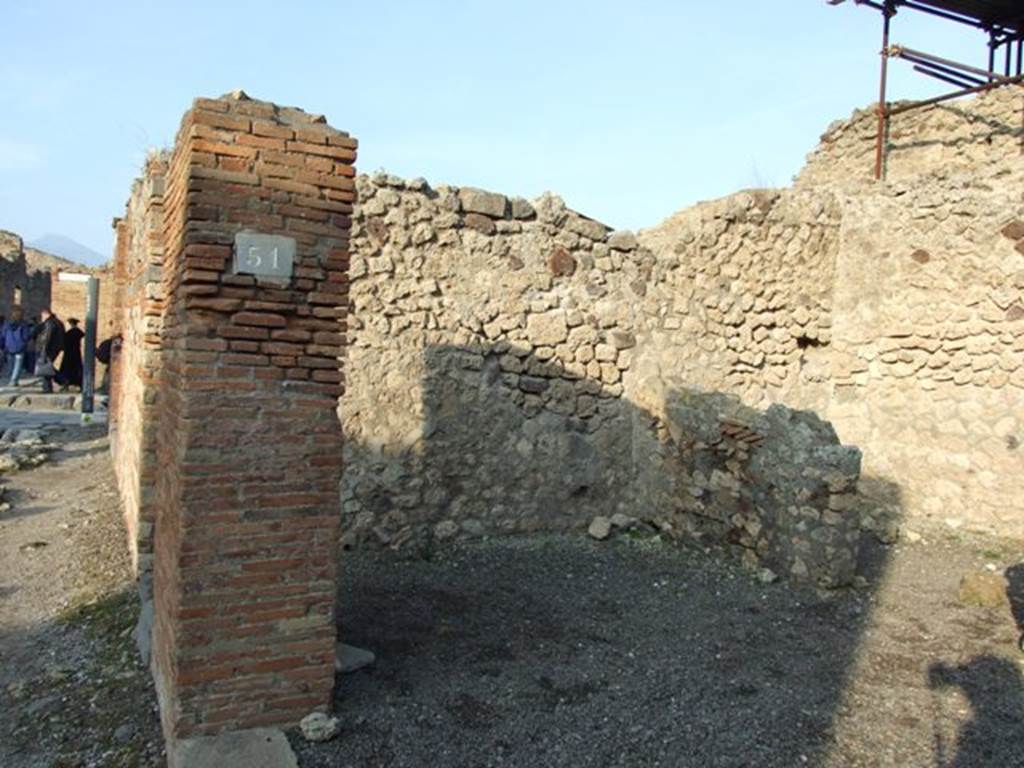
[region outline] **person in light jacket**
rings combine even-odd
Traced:
[[[11,359],[11,372],[8,385],[12,387],[18,387],[32,333],[32,328],[22,320],[23,315],[21,308],[17,307],[12,310],[10,319],[6,321],[0,330],[6,354]]]

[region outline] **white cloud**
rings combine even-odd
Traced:
[[[0,135],[0,171],[8,171],[29,170],[37,167],[42,164],[43,156],[43,151],[41,147],[32,144],[4,138]]]

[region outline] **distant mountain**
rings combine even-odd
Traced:
[[[58,234],[48,234],[27,243],[26,246],[60,257],[74,263],[90,266],[99,266],[108,261],[108,257],[103,255],[72,239]]]

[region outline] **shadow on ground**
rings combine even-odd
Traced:
[[[940,663],[932,666],[929,672],[930,685],[936,689],[957,688],[968,700],[971,711],[970,719],[960,727],[956,743],[948,745],[936,739],[937,765],[952,768],[976,768],[980,766],[1024,766],[1024,752],[1021,747],[1024,736],[1024,686],[1020,666],[1005,658],[984,654],[976,657],[965,663],[952,665]]]
[[[918,548],[908,554],[897,592],[880,597],[865,589],[826,595],[808,588],[762,584],[732,564],[699,550],[627,540],[598,544],[576,536],[550,535],[464,543],[435,551],[433,561],[400,559],[384,553],[347,553],[340,595],[343,638],[378,653],[377,667],[337,679],[336,706],[344,732],[334,743],[310,746],[294,739],[303,768],[338,766],[803,766],[1024,766],[1021,672],[1010,656],[1007,617],[952,603],[956,580],[937,573],[938,589],[921,589],[910,576],[960,560],[938,549]]]
[[[894,549],[865,532],[858,567],[861,589],[823,593],[808,587],[763,583],[731,560],[696,546],[664,543],[648,534],[596,544],[582,533],[592,515],[608,513],[608,498],[621,499],[632,514],[645,517],[627,481],[636,476],[636,435],[658,428],[658,419],[636,403],[593,397],[603,427],[596,433],[567,406],[556,412],[537,406],[541,398],[572,396],[572,375],[513,349],[528,381],[505,373],[503,353],[485,346],[425,349],[421,441],[375,453],[377,476],[345,476],[351,492],[379,521],[377,545],[427,540],[419,560],[359,548],[342,553],[339,607],[341,637],[378,653],[377,667],[338,679],[335,698],[343,736],[327,745],[309,745],[292,735],[303,768],[335,766],[742,766],[898,766],[965,765],[997,754],[1005,765],[1024,764],[1018,694],[1020,672],[1004,659],[1006,677],[985,702],[957,699],[985,665],[947,676],[961,685],[938,688],[932,667],[960,663],[1006,646],[1005,620],[955,604],[956,582],[972,556],[961,546],[904,551],[894,575]],[[478,535],[517,529],[501,522],[513,509],[543,534],[430,544],[430,532],[441,519],[472,520]],[[901,513],[899,488],[883,478],[865,478],[866,502],[892,542]],[[601,393],[601,382],[583,382],[584,392]]]

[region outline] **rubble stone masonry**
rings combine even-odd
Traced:
[[[589,220],[549,194],[531,202],[481,190],[439,186],[379,174],[359,178],[360,203],[355,212],[349,387],[340,408],[348,440],[343,488],[343,540],[347,545],[428,546],[432,540],[505,531],[582,529],[593,515],[622,512],[698,532],[710,529],[755,548],[742,515],[727,525],[708,523],[682,493],[703,500],[730,483],[722,474],[693,473],[670,494],[635,479],[664,458],[667,403],[724,393],[759,411],[777,403],[831,420],[841,440],[864,449],[857,515],[862,526],[890,533],[899,519],[927,518],[1024,537],[1024,505],[1013,484],[1024,471],[1024,298],[1023,89],[1006,87],[981,97],[894,117],[889,182],[872,182],[871,110],[831,127],[793,189],[746,191],[688,209],[635,236]]]
[[[0,315],[9,317],[14,306],[21,306],[27,318],[38,317],[39,311],[50,303],[51,277],[46,273],[33,270],[28,266],[22,239],[14,233],[0,230]]]

